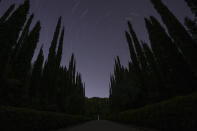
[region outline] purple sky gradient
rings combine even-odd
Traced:
[[[122,63],[127,66],[129,59],[129,52],[124,33],[127,28],[127,20],[131,20],[135,30],[141,40],[149,41],[148,40],[147,34],[144,23],[144,17],[147,17],[151,15],[155,16],[160,19],[160,17],[154,9],[149,0],[31,0],[31,10],[35,15],[34,23],[40,19],[42,28],[41,32],[40,41],[35,54],[36,57],[41,44],[44,43],[44,52],[47,57],[48,51],[58,17],[63,16],[63,24],[65,27],[65,36],[62,63],[63,65],[67,65],[72,52],[75,54],[77,63],[77,69],[81,74],[86,86],[86,96],[91,97],[95,96],[100,97],[108,97],[109,93],[109,85],[110,73],[113,73],[114,58],[118,55]],[[163,0],[164,2],[175,15],[183,22],[184,16],[191,16],[191,13],[184,0]],[[2,0],[0,4],[0,15],[3,14],[10,4],[14,3],[18,4],[23,2],[23,0]]]

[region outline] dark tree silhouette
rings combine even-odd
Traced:
[[[190,36],[183,26],[160,0],[151,0],[155,8],[161,16],[164,23],[167,26],[168,34],[165,30],[157,20],[152,16],[148,19],[145,18],[145,21],[149,36],[150,44],[143,42],[140,43],[136,34],[130,22],[128,22],[129,30],[129,34],[126,30],[126,37],[129,47],[130,54],[131,60],[129,63],[129,67],[128,69],[122,66],[118,57],[115,61],[114,72],[111,76],[110,83],[110,107],[111,111],[116,112],[123,111],[129,109],[137,108],[149,104],[151,104],[174,97],[191,93],[196,91],[197,83],[197,79],[195,75],[196,67],[196,62],[195,58],[196,54],[196,43]],[[194,27],[192,24],[192,30]],[[169,37],[168,32],[170,35]]]
[[[182,93],[191,92],[193,88],[194,90],[195,88],[195,81],[193,73],[191,72],[183,58],[182,54],[181,54],[176,46],[176,44],[172,42],[172,41],[160,24],[154,17],[150,17],[151,21],[150,21],[146,19],[146,25],[149,33],[149,37],[151,42],[152,48],[156,57],[157,61],[159,64],[159,68],[162,74],[163,79],[167,89],[165,95],[166,97],[170,97],[182,94]],[[192,83],[190,87],[188,87],[188,83]],[[186,78],[184,77],[187,76]]]
[[[191,37],[184,27],[170,11],[161,1],[162,0],[151,0],[151,1],[154,6],[154,7],[160,15],[163,21],[167,28],[170,35],[176,43],[180,49],[182,51],[183,55],[187,61],[190,65],[192,69],[195,73],[197,76],[197,63],[196,58],[197,54],[196,49],[197,51],[197,45],[195,42]]]
[[[6,20],[12,11],[14,10],[15,6],[14,4],[10,6],[0,19],[0,24],[3,24]]]
[[[188,30],[192,36],[192,37],[197,43],[197,21],[195,20],[191,20],[190,18],[186,17],[185,20],[185,25],[187,26]]]
[[[185,19],[185,24],[187,27],[192,36],[192,37],[196,42],[197,44],[197,2],[193,0],[185,0],[190,8],[192,12],[195,16],[196,17],[192,19],[187,17]]]
[[[43,87],[44,85],[46,89],[44,98],[46,103],[51,104],[56,102],[56,92],[57,94],[55,86],[56,82],[55,84],[56,74],[56,48],[59,34],[61,26],[61,17],[59,17],[58,21],[54,34],[53,39],[51,43],[51,45],[49,49],[49,52],[48,57],[45,64],[43,72]]]
[[[66,65],[64,68],[61,64],[63,49],[64,32],[64,28],[62,29],[61,34],[59,39],[59,35],[61,28],[61,17],[59,17],[52,41],[49,49],[49,53],[43,68],[44,59],[43,46],[41,48],[36,60],[32,63],[32,59],[39,40],[40,33],[41,27],[38,21],[30,32],[30,28],[34,15],[32,14],[26,22],[26,19],[29,8],[29,0],[26,0],[23,4],[18,7],[11,15],[11,13],[14,8],[13,4],[0,19],[0,43],[2,48],[0,50],[0,59],[2,64],[0,66],[0,104],[3,105],[15,106],[32,108],[40,110],[51,111],[55,111],[67,113],[72,114],[84,114],[85,109],[85,86],[82,81],[81,74],[76,71],[76,64],[74,54],[72,54],[68,69],[67,69]]]
[[[185,0],[193,13],[194,13],[197,18],[197,1],[193,0]]]
[[[43,92],[42,89],[41,84],[40,86],[42,74],[42,68],[44,59],[43,52],[43,45],[40,50],[37,58],[33,65],[33,67],[30,80],[29,84],[28,95],[30,103],[31,104],[37,104],[37,106],[40,102],[41,96],[42,95],[41,92]]]
[[[30,33],[26,38],[24,41],[24,42],[21,47],[19,54],[16,56],[18,57],[17,60],[17,64],[14,70],[15,70],[15,77],[18,79],[24,80],[24,82],[30,70],[31,66],[31,61],[34,54],[35,49],[39,40],[40,30],[41,29],[40,22],[37,22],[37,23]]]
[[[29,10],[29,0],[26,0],[23,4],[19,6],[7,20],[0,25],[0,42],[1,46],[0,51],[1,52],[0,59],[1,63],[4,63],[0,65],[0,71],[1,77],[3,77],[2,75],[5,75],[5,66],[8,62],[11,52],[12,54],[13,47],[15,47],[20,32],[26,20],[27,15]]]
[[[57,54],[57,65],[59,69],[60,66],[62,55],[63,42],[64,38],[64,29],[63,27],[60,38],[59,43]]]

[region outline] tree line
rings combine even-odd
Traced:
[[[85,115],[88,117],[90,117],[94,119],[98,120],[98,118],[99,116],[99,119],[103,119],[108,115],[110,114],[109,107],[109,99],[107,98],[91,97],[93,98],[86,98],[85,104],[86,108]]]
[[[116,112],[123,111],[129,109],[133,109],[141,107],[146,105],[151,104],[175,97],[176,96],[185,95],[197,91],[197,59],[196,61],[197,53],[197,20],[196,22],[197,14],[197,3],[193,0],[185,0],[195,15],[195,18],[191,19],[189,18],[185,18],[185,24],[187,27],[187,31],[185,28],[161,0],[150,0],[152,4],[156,10],[160,15],[162,20],[166,27],[166,30],[155,17],[151,16],[149,18],[145,18],[145,23],[147,30],[149,36],[150,44],[139,40],[130,22],[128,22],[129,31],[126,31],[125,33],[129,48],[131,61],[129,63],[128,68],[124,67],[121,63],[118,56],[115,60],[114,72],[111,76],[110,83],[110,94],[109,98],[111,111]]]
[[[37,45],[39,41],[40,32],[41,28],[40,21],[36,22],[36,23],[31,30],[32,21],[34,17],[34,14],[29,15],[30,2],[29,0],[25,0],[23,4],[21,4],[16,10],[14,4],[9,7],[5,13],[1,16],[0,21],[0,105],[14,106],[34,108],[37,109],[51,111],[63,112],[71,114],[84,114],[85,87],[82,81],[81,74],[76,71],[76,62],[74,54],[72,54],[68,67],[61,65],[63,44],[64,36],[64,27],[61,26],[61,17],[59,17],[49,50],[48,56],[44,62],[43,45],[41,47],[38,55],[36,59],[32,65],[32,59],[34,55]]]

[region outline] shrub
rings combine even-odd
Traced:
[[[0,109],[0,124],[1,122],[0,130],[4,131],[9,130],[9,131],[14,130],[26,130],[30,131],[51,130],[60,128],[64,128],[72,125],[81,123],[89,120],[90,119],[82,116],[75,116],[57,113],[51,112],[38,111],[29,109],[21,108],[9,107],[1,106]]]
[[[108,119],[125,123],[132,124],[140,126],[144,126],[149,127],[156,128],[169,131],[187,131],[185,130],[192,131],[197,130],[197,93],[195,93],[190,95],[184,96],[180,96],[173,99],[172,99],[155,104],[146,106],[142,108],[138,109],[125,111],[120,113],[119,114],[110,116]]]

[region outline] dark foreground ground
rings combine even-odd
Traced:
[[[84,124],[72,127],[68,129],[61,129],[57,131],[157,131],[155,130],[154,130],[142,128],[133,127],[129,126],[116,123],[109,121],[104,120],[101,120],[97,121],[91,121]]]

